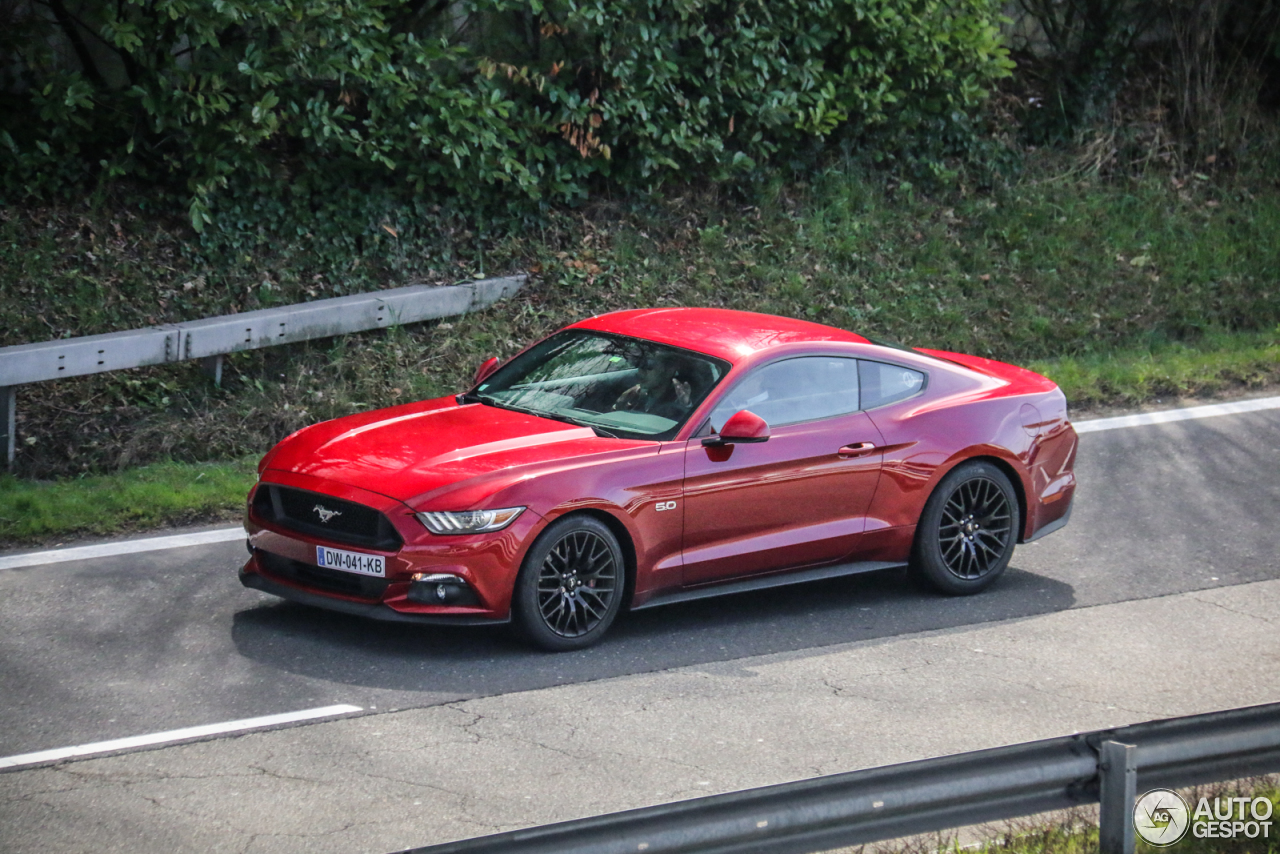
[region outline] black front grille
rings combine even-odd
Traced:
[[[260,567],[269,574],[292,581],[302,586],[324,591],[373,600],[380,600],[389,583],[386,579],[360,575],[308,564],[263,551],[258,549],[257,554]]]
[[[366,506],[307,491],[271,484],[261,484],[255,494],[253,510],[260,518],[285,528],[332,541],[385,551],[397,551],[403,544],[402,539],[388,519],[381,513]]]

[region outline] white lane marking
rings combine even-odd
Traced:
[[[1072,422],[1077,433],[1086,433],[1221,416],[1280,408],[1280,397],[1270,397],[1250,400],[1208,405],[1077,422]]]
[[[313,709],[192,727],[164,732],[36,752],[0,758],[0,769],[17,767],[98,754],[243,731],[364,711],[361,707],[343,704]]]
[[[95,545],[51,550],[6,556],[0,556],[0,570],[31,566],[162,550],[244,539],[248,536],[242,527],[201,532],[112,542]]]

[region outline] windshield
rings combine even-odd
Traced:
[[[580,330],[569,330],[554,335],[513,359],[470,393],[468,399],[592,427],[601,435],[656,440],[671,439],[697,406],[729,370],[729,364],[721,359],[639,339]]]

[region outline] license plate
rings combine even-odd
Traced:
[[[366,554],[317,546],[317,564],[321,567],[330,568],[360,574],[381,577],[385,577],[385,561],[383,556]]]

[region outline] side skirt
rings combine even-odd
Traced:
[[[906,567],[906,562],[855,561],[841,564],[798,570],[781,572],[734,581],[717,583],[665,592],[661,592],[639,605],[632,606],[631,610],[641,610],[662,605],[783,586],[883,570]]]

